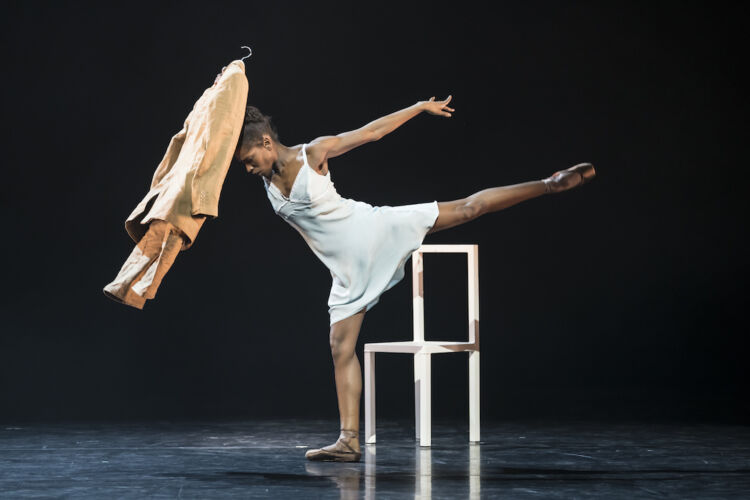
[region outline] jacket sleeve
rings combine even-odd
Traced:
[[[192,184],[192,216],[204,215],[218,218],[218,205],[221,189],[233,156],[239,137],[243,123],[249,85],[242,66],[232,63],[217,84],[218,87],[213,99],[209,102],[202,147],[203,153],[196,162]]]
[[[168,172],[172,169],[179,156],[186,137],[186,126],[182,126],[184,127],[176,134],[172,137],[163,158],[157,167],[152,179],[151,188],[153,188],[157,186]]]

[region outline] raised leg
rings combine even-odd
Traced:
[[[505,186],[484,189],[465,198],[446,202],[438,202],[439,214],[435,223],[428,233],[433,233],[441,230],[460,225],[475,219],[482,215],[504,209],[523,201],[543,195],[547,192],[546,184],[540,180]]]
[[[475,193],[465,198],[446,202],[438,202],[439,214],[434,226],[429,230],[428,234],[459,225],[471,221],[484,214],[499,211],[524,201],[549,193],[555,193],[567,190],[583,184],[586,179],[593,177],[593,167],[589,164],[581,164],[569,169],[556,172],[549,177],[545,179],[504,186],[489,188]]]

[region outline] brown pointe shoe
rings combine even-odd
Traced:
[[[596,173],[594,167],[591,163],[581,163],[567,169],[556,172],[551,176],[546,179],[542,179],[546,187],[546,193],[562,191],[585,184],[595,177]],[[578,174],[580,180],[577,184],[570,186],[566,186],[560,182],[569,177],[566,173],[574,173]]]
[[[342,434],[334,444],[318,449],[314,449],[308,450],[305,454],[306,459],[313,461],[356,462],[360,460],[361,452],[350,445],[349,440],[358,437],[358,433],[354,431],[342,430]]]

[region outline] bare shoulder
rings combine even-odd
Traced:
[[[309,165],[318,173],[322,175],[326,175],[328,171],[327,153],[330,148],[329,143],[331,139],[335,139],[335,136],[323,136],[315,139],[307,144],[305,149],[307,156]]]
[[[332,146],[333,142],[337,140],[337,136],[320,136],[307,143],[306,148],[308,155],[314,155],[317,157],[325,157],[327,152]]]

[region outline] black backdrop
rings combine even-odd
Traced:
[[[245,54],[240,45],[251,45],[255,54],[246,62],[251,102],[275,118],[283,143],[291,145],[353,128],[422,99],[454,95],[451,120],[422,114],[389,136],[329,162],[333,181],[342,195],[382,206],[456,199],[487,187],[538,179],[583,160],[596,164],[599,178],[578,190],[532,200],[460,227],[428,236],[424,243],[475,243],[479,245],[483,418],[661,418],[748,422],[745,314],[747,266],[744,125],[747,109],[741,77],[744,13],[731,6],[674,3],[514,2],[484,8],[464,2],[445,8],[407,3],[236,2],[156,2],[140,4],[16,5],[3,11],[3,258],[0,351],[0,417],[3,421],[168,418],[336,417],[336,402],[327,336],[330,275],[293,229],[272,212],[261,181],[233,163],[223,186],[218,219],[207,221],[191,249],[180,253],[153,300],[141,311],[113,302],[102,294],[133,247],[122,223],[147,191],[156,165],[197,98],[226,63]],[[427,338],[465,336],[466,278],[462,256],[426,256]],[[408,275],[366,315],[359,343],[405,339],[411,336],[411,283]],[[412,411],[411,365],[407,355],[381,355],[378,361],[378,411],[381,416],[408,418]],[[434,418],[466,418],[466,356],[448,355],[433,358]]]

